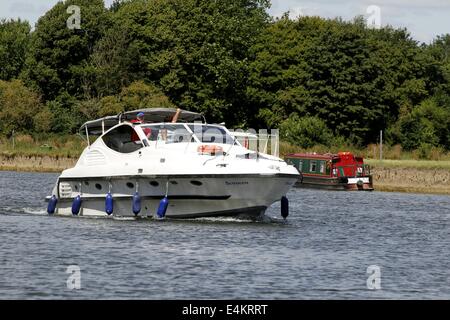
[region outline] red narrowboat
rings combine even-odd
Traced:
[[[373,191],[373,181],[369,165],[365,164],[363,158],[355,156],[349,152],[340,152],[337,154],[328,154],[305,153],[289,154],[285,157],[285,161],[295,166],[301,174],[301,176],[296,185],[297,187],[318,188],[336,190],[356,190]]]

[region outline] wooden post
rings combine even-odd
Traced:
[[[13,128],[12,133],[12,141],[13,149],[15,149],[15,139],[14,135],[15,133]]]
[[[380,161],[382,161],[383,157],[383,132],[381,129],[380,134]]]

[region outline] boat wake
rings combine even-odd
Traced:
[[[40,208],[34,208],[24,207],[26,208],[22,208],[22,213],[36,215],[47,215],[47,213],[46,209]]]
[[[255,220],[250,219],[246,219],[234,217],[200,217],[198,218],[188,218],[182,219],[172,218],[169,220],[185,221],[206,222],[216,222],[231,223],[229,222],[236,223],[245,223],[254,222]]]
[[[129,217],[117,216],[113,216],[112,219],[116,221],[134,221],[138,220],[139,217]]]
[[[289,222],[281,218],[272,217],[267,215],[263,215],[256,218],[251,218],[247,216],[239,217],[208,217],[186,218],[166,218],[161,220],[164,221],[183,222],[210,223],[242,223],[246,224],[251,223],[276,224],[285,224]],[[39,208],[25,207],[21,208],[3,207],[0,211],[9,214],[25,214],[43,216],[49,215],[48,214],[45,208]],[[113,216],[108,217],[90,216],[79,216],[75,218],[106,219],[111,219],[115,221],[161,221],[160,219],[151,216],[145,217],[137,216],[139,217]]]
[[[195,218],[181,219],[171,218],[167,220],[183,221],[196,222],[219,223],[268,223],[266,224],[278,223],[282,224],[286,223],[286,220],[272,217],[265,215],[263,215],[256,218],[244,217],[203,217]]]
[[[11,215],[20,215],[24,214],[39,215],[46,215],[47,213],[45,209],[41,208],[37,208],[23,207],[24,208],[18,207],[14,207],[7,206],[3,207],[0,207],[0,214]]]

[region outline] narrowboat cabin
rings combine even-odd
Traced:
[[[286,162],[295,166],[301,174],[301,177],[296,184],[295,187],[318,188],[336,190],[356,190],[373,191],[373,181],[369,165],[365,164],[363,158],[355,156],[349,152],[340,152],[337,154],[326,154],[306,153],[288,154],[285,158]]]

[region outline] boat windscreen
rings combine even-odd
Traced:
[[[230,144],[238,144],[236,139],[229,134],[223,127],[210,125],[196,124],[189,124],[188,126],[198,139],[200,141],[203,143],[209,143]]]
[[[165,141],[165,143],[183,143],[196,141],[195,140],[192,133],[182,124],[178,124],[164,123],[163,124],[147,125],[141,125],[141,128],[149,141]]]

